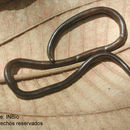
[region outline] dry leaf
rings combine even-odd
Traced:
[[[5,120],[8,121],[22,121],[20,122],[29,121],[34,121],[43,122],[43,126],[30,126],[34,129],[48,129],[59,130],[63,129],[76,130],[84,129],[104,130],[126,130],[130,129],[129,121],[130,121],[129,115],[130,99],[130,79],[124,71],[118,66],[113,63],[102,63],[94,68],[86,74],[77,82],[70,87],[60,92],[39,99],[28,101],[17,98],[7,85],[0,85],[0,97],[1,101],[0,108],[1,115],[5,116],[6,114],[11,113],[19,114],[20,118],[17,120]],[[38,60],[48,60],[46,52],[47,44],[51,35],[54,31],[61,23],[75,14],[92,7],[101,6],[107,6],[115,9],[121,13],[125,20],[129,32],[130,26],[130,12],[130,0],[103,0],[96,2],[83,0],[82,2],[78,0],[65,0],[61,2],[60,0],[37,0],[30,3],[26,3],[27,6],[24,6],[25,2],[20,2],[20,8],[17,7],[15,1],[8,3],[8,7],[15,7],[9,9],[2,6],[0,14],[0,28],[1,32],[0,39],[0,43],[2,43],[14,36],[45,20],[45,22],[10,41],[5,44],[0,46],[0,76],[3,77],[3,71],[6,63],[12,59],[20,57]],[[60,59],[72,56],[82,52],[99,46],[108,44],[114,41],[118,36],[118,25],[109,18],[108,17],[104,17],[88,22],[84,23],[69,32],[62,37],[56,49],[56,59]],[[26,81],[22,81],[18,83],[21,89],[28,91],[40,88],[63,80],[70,75],[74,71],[70,71],[56,75]],[[129,36],[126,44],[122,50],[117,54],[130,66],[130,51],[129,47],[130,39]],[[27,69],[19,71],[19,74],[26,74],[36,72],[38,71]],[[10,129],[29,129],[25,126],[6,126]],[[87,3],[92,2],[91,5]],[[3,130],[4,127],[0,126]]]

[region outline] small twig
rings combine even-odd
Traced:
[[[22,74],[16,75],[14,76],[15,80],[19,81],[24,80],[32,79],[36,78],[43,77],[56,74],[68,71],[73,70],[79,67],[80,67],[81,63],[79,63],[72,65],[58,68],[47,70],[43,70],[40,72],[33,72],[30,74],[31,73],[27,74]],[[5,80],[4,77],[1,77],[0,80],[0,84],[5,84]]]

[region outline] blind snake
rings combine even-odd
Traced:
[[[62,90],[68,87],[74,83],[79,79],[94,66],[104,61],[110,61],[114,62],[123,68],[123,69],[130,77],[130,67],[121,59],[117,56],[111,53],[110,52],[115,50],[124,45],[127,38],[127,31],[125,22],[121,15],[116,11],[110,8],[106,7],[96,7],[82,12],[72,17],[59,26],[53,34],[49,41],[47,51],[48,57],[50,61],[38,61],[27,59],[20,58],[9,61],[5,67],[4,72],[4,76],[7,83],[11,90],[15,93],[17,97],[24,99],[33,99],[45,96]],[[58,40],[61,35],[65,30],[69,28],[74,24],[86,18],[97,15],[98,14],[105,14],[112,18],[113,19],[118,23],[120,30],[120,36],[112,43],[108,45],[96,48],[72,57],[60,60],[55,60],[54,57],[54,51]],[[16,67],[20,68],[24,68],[41,69],[41,70],[55,68],[73,64],[81,61],[85,62],[72,74],[69,77],[62,81],[37,90],[31,91],[24,91],[18,88],[17,82],[16,82],[14,78],[14,74],[12,74],[12,70]]]
[[[115,21],[116,21],[119,26],[120,30],[120,34],[119,36],[113,43],[100,47],[87,51],[77,55],[78,56],[71,57],[74,58],[85,59],[89,56],[98,52],[109,51],[113,51],[119,48],[124,45],[127,38],[127,30],[125,22],[121,15],[115,10],[107,7],[96,7],[84,11],[72,17],[60,25],[53,34],[50,39],[49,44],[48,42],[47,52],[49,60],[53,63],[55,61],[54,58],[54,51],[57,44],[57,42],[64,31],[68,29],[75,24],[80,21],[86,18],[89,18],[96,15],[104,14],[110,17]]]

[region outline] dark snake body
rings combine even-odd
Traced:
[[[115,50],[119,48],[124,45],[127,38],[127,30],[125,22],[120,14],[116,11],[110,8],[106,7],[95,7],[97,8],[92,8],[88,10],[82,12],[72,17],[59,26],[53,34],[48,44],[47,53],[50,61],[38,61],[26,59],[18,58],[20,59],[15,59],[9,62],[8,63],[5,68],[4,73],[5,79],[8,85],[11,89],[19,98],[26,99],[33,99],[45,96],[62,90],[68,87],[78,80],[79,79],[94,66],[104,61],[110,61],[114,62],[124,69],[124,70],[130,77],[130,67],[122,60],[117,56],[111,53],[110,52]],[[54,55],[54,51],[57,44],[58,39],[61,37],[62,33],[76,23],[86,18],[88,18],[92,16],[98,15],[99,14],[104,14],[110,17],[115,20],[118,24],[120,29],[120,36],[112,43],[108,45],[100,47],[87,51],[75,56],[61,60],[56,60],[55,62]],[[77,63],[84,61],[84,63],[79,67],[77,71],[76,71],[67,78],[66,79],[62,81],[34,91],[24,91],[18,88],[18,86],[16,80],[14,79],[14,75],[12,75],[12,69],[16,67],[23,68],[28,68],[39,69],[41,70],[55,68],[69,65]]]

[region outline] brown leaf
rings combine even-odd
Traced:
[[[34,126],[34,129],[51,129],[56,130],[67,129],[78,130],[82,129],[111,130],[109,129],[118,130],[126,130],[130,129],[129,120],[129,116],[130,98],[129,94],[130,88],[130,79],[124,71],[118,66],[111,62],[107,63],[102,63],[91,70],[86,74],[77,82],[68,88],[60,92],[39,99],[28,101],[17,98],[7,85],[0,85],[0,95],[1,103],[0,107],[1,115],[12,113],[21,115],[19,121],[43,121],[43,126],[41,127]],[[37,0],[24,8],[7,10],[2,9],[0,13],[0,28],[1,32],[0,39],[0,44],[13,37],[18,36],[0,47],[0,67],[1,65],[0,76],[3,77],[3,71],[6,63],[12,59],[21,57],[22,58],[26,58],[38,60],[48,60],[46,52],[47,45],[50,37],[56,28],[67,19],[76,14],[91,7],[102,6],[108,6],[115,9],[121,13],[126,22],[129,31],[130,26],[129,22],[130,18],[129,14],[130,8],[129,9],[130,1],[128,0],[123,1],[121,0],[104,0],[96,2],[92,2],[92,0],[87,1],[83,0],[82,2],[78,0],[74,1],[72,0],[68,1],[52,0],[54,1],[46,0]],[[80,25],[64,35],[61,39],[56,49],[56,59],[60,59],[72,56],[82,52],[99,46],[108,44],[114,41],[118,36],[118,26],[109,17],[103,17]],[[18,83],[21,89],[28,91],[29,90],[34,90],[63,80],[69,76],[73,71],[63,73],[59,74],[26,81],[22,81]],[[129,36],[124,48],[116,52],[130,66],[130,57],[129,59],[130,52],[129,45],[130,39]],[[26,69],[19,71],[20,76],[21,75],[33,73],[38,73],[38,71]],[[15,128],[23,129],[25,126],[16,126]],[[41,22],[46,21],[38,26],[34,28],[34,26]],[[15,5],[14,1],[7,6]],[[8,127],[14,130],[14,126]],[[26,33],[18,35],[25,31]],[[91,1],[91,4],[86,4]],[[22,1],[20,6],[23,6]],[[33,29],[29,29],[33,27]]]

